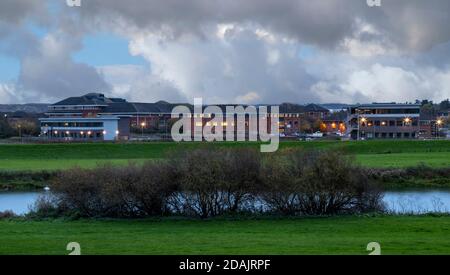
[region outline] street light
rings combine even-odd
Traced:
[[[438,119],[436,122],[436,138],[439,138],[439,130],[442,124],[443,124],[443,120],[442,119]]]
[[[22,127],[19,123],[18,126],[17,126],[19,130],[19,136],[21,140],[21,142],[23,142],[22,137],[22,133],[21,129]]]
[[[361,124],[365,123],[367,121],[365,117],[360,118],[360,113],[358,109],[357,114],[357,139],[359,142],[360,138],[360,128]]]
[[[146,126],[146,122],[142,122],[141,125],[142,135],[142,139],[144,135],[144,129]]]
[[[404,126],[408,126],[411,122],[411,119],[407,117],[405,119],[404,117],[403,123],[404,121]]]

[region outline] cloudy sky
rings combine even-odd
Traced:
[[[381,7],[369,7],[364,0],[82,0],[82,7],[68,7],[65,0],[0,0],[0,104],[12,103],[53,102],[69,96],[75,96],[90,92],[103,92],[109,96],[124,97],[132,101],[154,102],[160,100],[175,102],[192,102],[194,97],[202,97],[206,103],[327,103],[385,102],[389,101],[406,102],[424,98],[439,101],[450,97],[450,0],[381,0]]]

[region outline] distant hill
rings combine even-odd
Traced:
[[[35,104],[31,103],[33,104],[0,104],[0,112],[3,113],[26,112],[24,113],[43,113],[47,112],[47,109],[50,104]]]
[[[348,107],[352,105],[348,104],[334,103],[333,103],[328,103],[324,104],[321,104],[319,105],[327,109],[332,110],[339,110],[348,108]]]

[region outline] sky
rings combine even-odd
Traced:
[[[77,96],[92,92],[99,92],[111,97],[124,97],[130,101],[153,102],[164,100],[171,102],[193,102],[195,97],[201,97],[205,103],[276,104],[286,102],[302,104],[323,103],[413,102],[417,99],[429,99],[437,102],[450,98],[450,0],[381,0],[381,7],[370,7],[365,0],[129,0],[81,0],[81,7],[69,7],[65,0],[0,0],[0,104],[25,103],[52,103],[70,96]]]

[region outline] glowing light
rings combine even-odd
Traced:
[[[108,133],[105,131],[103,131],[103,135],[106,135]]]
[[[361,117],[361,122],[364,123],[368,120],[367,119],[363,117],[362,119]]]
[[[117,129],[116,134],[117,135],[121,134],[120,133]]]
[[[436,122],[436,124],[440,126],[441,125],[443,124],[443,121],[440,119],[439,118]]]

